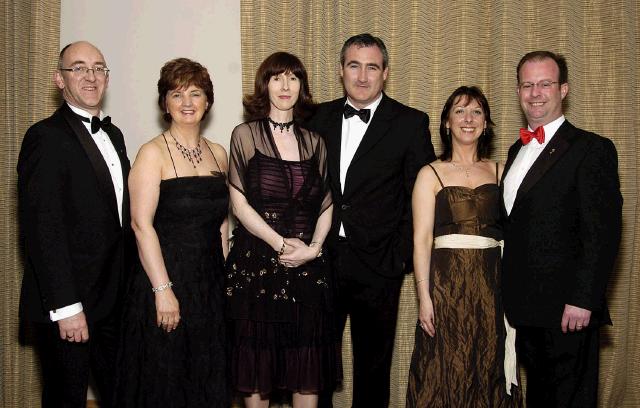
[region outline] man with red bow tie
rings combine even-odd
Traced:
[[[575,127],[564,118],[562,104],[569,91],[567,63],[563,56],[546,51],[536,51],[526,54],[520,61],[517,68],[519,102],[528,123],[528,129],[521,129],[519,138],[509,150],[502,183],[505,245],[503,263],[503,301],[508,320],[517,330],[516,350],[519,360],[527,370],[527,406],[532,407],[595,407],[597,402],[599,338],[599,326],[611,323],[605,299],[605,292],[608,276],[613,267],[620,239],[622,199],[619,186],[616,148],[610,140]]]

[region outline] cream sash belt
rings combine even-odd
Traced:
[[[484,249],[498,247],[503,248],[504,242],[495,240],[494,238],[473,235],[457,234],[449,234],[447,235],[439,236],[434,239],[434,249],[443,248]],[[515,348],[515,343],[516,331],[508,322],[505,315],[503,318],[506,330],[505,348],[504,367],[506,383],[506,388],[507,394],[511,395],[511,384],[518,385],[517,376],[517,364]]]

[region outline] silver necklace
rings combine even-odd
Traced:
[[[472,167],[474,167],[477,162],[475,162],[470,166],[463,166],[456,164],[452,161],[451,162],[452,166],[458,170],[463,171],[465,174],[466,178],[470,178],[470,172]]]
[[[169,129],[170,136],[174,139],[177,150],[182,154],[183,158],[187,159],[194,167],[202,161],[202,150],[200,144],[202,139],[199,135],[197,146],[191,149],[184,146],[174,137]]]

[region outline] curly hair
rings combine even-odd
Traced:
[[[170,123],[172,120],[171,116],[167,111],[166,101],[167,93],[173,90],[187,88],[192,85],[194,85],[202,89],[206,96],[208,104],[205,110],[203,117],[207,115],[213,104],[214,100],[214,96],[213,85],[207,69],[199,63],[187,58],[177,58],[166,62],[160,71],[160,78],[157,83],[158,93],[158,104],[163,113],[163,119]]]

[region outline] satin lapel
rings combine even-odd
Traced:
[[[127,180],[130,167],[128,156],[126,154],[126,149],[123,136],[120,131],[116,130],[115,126],[111,125],[108,129],[110,130],[105,131],[109,137],[117,153],[120,160],[121,164],[123,179],[125,182],[125,186]]]
[[[108,135],[117,152],[121,165],[123,181],[123,190],[122,215],[123,225],[128,222],[129,208],[128,181],[128,177],[130,169],[130,164],[129,159],[126,153],[126,148],[123,135],[113,124],[106,132]]]
[[[334,104],[327,119],[328,126],[325,136],[327,144],[328,166],[330,178],[335,185],[334,191],[342,191],[340,183],[340,162],[341,146],[342,124],[342,119],[343,109],[346,98],[343,98]]]
[[[515,208],[531,189],[545,174],[562,156],[566,152],[570,144],[567,140],[567,135],[571,130],[572,125],[565,121],[558,130],[551,140],[544,149],[525,176],[518,190],[513,207]]]
[[[61,108],[61,113],[72,129],[74,133],[84,150],[91,163],[96,175],[99,188],[103,195],[116,221],[120,224],[117,206],[117,201],[113,184],[110,173],[102,155],[92,138],[80,119],[77,116],[65,103]]]
[[[384,93],[382,99],[364,135],[362,140],[357,149],[351,162],[350,168],[365,154],[386,134],[391,125],[392,111],[392,105],[387,97]]]

